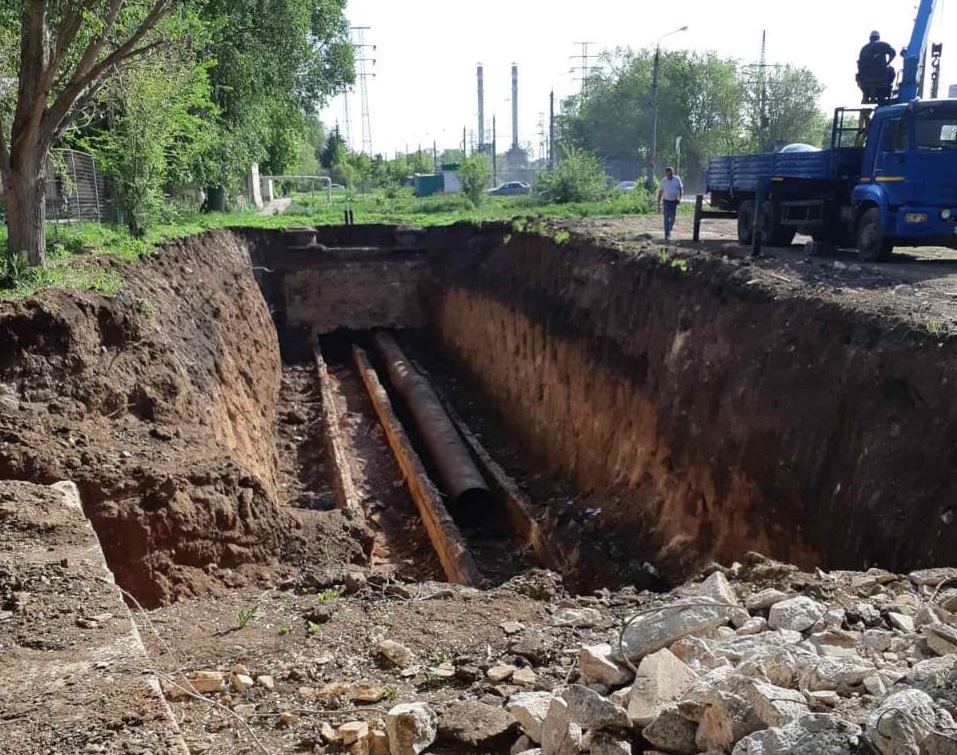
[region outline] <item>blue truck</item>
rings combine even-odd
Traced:
[[[764,245],[788,246],[798,231],[837,247],[856,248],[862,261],[886,260],[895,247],[938,246],[957,248],[957,100],[921,100],[928,35],[937,0],[922,0],[896,92],[885,98],[861,84],[866,107],[836,109],[829,149],[720,157],[710,160],[706,183],[713,207],[737,216],[739,242],[750,245],[756,232]],[[940,46],[933,46],[935,75],[939,70]]]

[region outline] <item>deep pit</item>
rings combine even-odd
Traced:
[[[501,490],[454,519],[483,584],[497,584],[538,563],[557,569],[581,589],[628,584],[658,587],[681,579],[711,560],[730,562],[753,550],[805,567],[906,569],[949,563],[955,550],[953,456],[957,443],[957,413],[946,389],[957,380],[955,347],[892,319],[853,311],[833,301],[777,294],[744,265],[700,255],[689,268],[670,264],[652,245],[625,253],[574,235],[568,243],[502,226],[431,229],[351,226],[298,232],[218,231],[168,245],[154,257],[123,269],[126,284],[118,297],[56,292],[25,302],[0,304],[0,478],[38,482],[76,481],[117,581],[148,606],[272,579],[293,567],[362,564],[410,579],[441,579],[449,569],[434,550],[357,364],[353,345],[363,349],[430,479],[441,488],[441,476],[373,345],[374,333],[388,330],[527,501],[528,522],[514,517]],[[313,349],[325,363],[327,413]],[[347,467],[349,493],[334,469]],[[338,447],[329,440],[329,421],[335,422]]]

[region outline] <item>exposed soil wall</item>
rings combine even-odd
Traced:
[[[214,587],[228,572],[212,570],[270,563],[296,523],[275,505],[276,468],[274,426],[281,367],[276,333],[251,269],[247,236],[217,231],[164,247],[153,259],[123,267],[124,285],[120,295],[108,298],[91,293],[51,293],[23,303],[0,305],[0,478],[47,483],[66,478],[76,481],[118,581],[148,605]]]
[[[493,251],[438,257],[438,271],[446,285],[436,288],[434,326],[445,347],[465,367],[506,422],[550,472],[572,479],[598,508],[598,536],[652,561],[674,578],[712,558],[731,562],[753,548],[806,566],[859,567],[877,564],[901,571],[919,565],[953,562],[957,551],[957,482],[951,474],[957,440],[957,409],[947,388],[957,380],[955,347],[895,322],[844,310],[836,304],[797,298],[778,298],[752,280],[747,268],[701,256],[686,268],[651,248],[644,254],[626,254],[573,241],[562,246],[542,237],[521,235]]]

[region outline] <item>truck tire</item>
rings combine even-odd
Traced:
[[[786,247],[791,245],[796,234],[796,228],[782,225],[778,222],[779,213],[773,202],[767,201],[762,208],[761,225],[762,241],[763,245],[773,247]]]
[[[875,262],[888,260],[893,249],[893,243],[887,240],[882,230],[880,209],[872,207],[864,213],[858,226],[857,243],[860,260],[864,262]]]
[[[747,200],[742,202],[738,209],[737,226],[737,231],[739,243],[746,246],[750,246],[753,240],[754,222],[754,206],[752,201]]]

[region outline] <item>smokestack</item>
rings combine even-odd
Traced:
[[[513,139],[512,144],[512,148],[517,150],[519,146],[519,126],[518,87],[518,68],[516,64],[512,64],[512,133]]]
[[[478,100],[478,140],[479,150],[484,149],[485,139],[485,124],[484,101],[484,72],[483,67],[480,63],[477,68]]]

